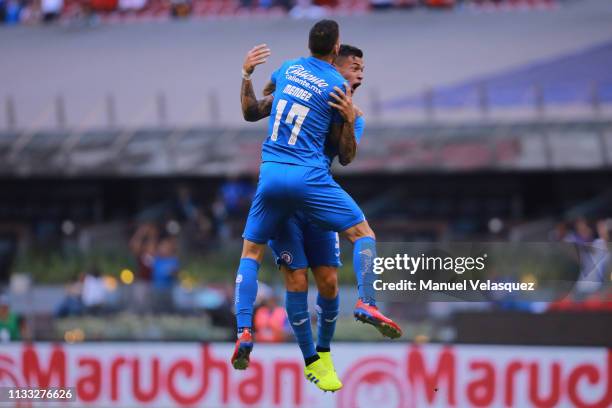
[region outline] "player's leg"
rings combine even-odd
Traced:
[[[277,232],[274,239],[270,240],[269,245],[273,252],[284,278],[286,287],[286,308],[289,321],[303,355],[305,363],[304,375],[306,379],[314,383],[321,389],[325,391],[334,391],[342,387],[334,371],[326,368],[316,351],[313,339],[308,308],[308,279],[307,270],[308,266],[304,249],[302,228],[297,217],[293,216],[282,225]]]
[[[329,353],[331,350],[331,342],[335,332],[336,322],[339,311],[339,302],[337,274],[338,269],[333,266],[320,265],[312,268],[318,291],[316,304],[317,318],[317,341],[316,350],[321,356],[321,353]]]
[[[290,323],[298,341],[299,346],[302,351],[305,362],[304,374],[306,379],[314,383],[319,388],[324,391],[330,391],[334,392],[342,388],[342,384],[338,378],[333,366],[330,367],[329,360],[319,356],[315,349],[313,340],[307,299],[308,289],[307,268],[292,270],[282,264],[281,270],[285,278],[287,290],[286,306]]]
[[[236,369],[247,369],[249,362],[249,357],[253,347],[252,325],[253,315],[253,306],[257,293],[257,280],[258,272],[263,256],[266,243],[280,223],[291,211],[291,204],[287,203],[282,193],[285,189],[286,182],[282,166],[271,163],[263,163],[260,169],[260,176],[257,188],[249,213],[243,235],[244,243],[236,278],[235,297],[235,304],[238,338],[234,352],[231,358],[232,365]]]
[[[308,286],[307,267],[293,270],[282,264],[280,268],[284,278],[286,286],[286,308],[289,321],[303,356],[306,366],[314,362],[319,358],[315,349],[310,321],[310,316],[308,308]]]
[[[316,305],[317,317],[317,343],[316,350],[324,365],[336,373],[331,352],[331,342],[335,333],[336,323],[339,312],[339,302],[337,278],[338,269],[333,266],[319,266],[312,268],[318,290]]]
[[[339,238],[337,233],[332,231],[325,231],[315,224],[311,223],[305,223],[304,234],[305,249],[308,262],[313,272],[318,291],[316,308],[318,320],[317,351],[320,355],[329,359],[331,365],[330,350],[330,344],[334,334],[339,305],[337,271],[341,265]]]
[[[292,216],[281,224],[275,233],[274,238],[269,241],[269,245],[285,281],[286,291],[286,308],[289,321],[303,355],[306,366],[319,358],[315,349],[310,322],[307,299],[308,291],[308,277],[307,273],[308,265],[303,245],[303,235],[297,218]]]
[[[353,243],[353,260],[354,270],[358,285],[359,299],[354,310],[354,315],[357,320],[374,326],[383,336],[391,338],[399,338],[402,334],[401,328],[391,319],[387,317],[380,311],[376,305],[375,291],[373,285],[375,279],[375,275],[373,271],[373,261],[376,257],[376,242],[375,235],[366,220],[342,232],[343,236]]]
[[[245,239],[243,243],[243,248],[237,273],[235,291],[235,305],[238,339],[231,360],[232,364],[235,369],[246,369],[249,364],[249,357],[253,347],[252,325],[253,317],[253,307],[257,293],[257,278],[258,272],[263,256],[265,250],[265,246]]]
[[[373,286],[375,275],[372,268],[373,260],[376,256],[376,239],[373,231],[367,222],[364,220],[352,226],[345,230],[341,231],[342,236],[349,240],[353,245],[353,265],[358,287],[359,299],[364,303],[375,305],[375,292]]]
[[[373,285],[375,275],[373,271],[373,261],[376,256],[376,241],[374,233],[365,219],[364,214],[352,198],[336,183],[328,172],[314,170],[307,175],[306,183],[310,188],[305,191],[304,206],[306,214],[323,228],[338,231],[353,244],[353,268],[358,286],[359,299],[355,307],[354,314],[356,319],[374,326],[386,337],[396,338],[401,336],[401,330],[398,325],[381,313],[376,306],[375,293]]]
[[[316,306],[317,316],[317,345],[316,349],[324,365],[331,371],[336,373],[331,354],[331,343],[335,330],[339,310],[338,285],[337,275],[338,269],[341,265],[340,256],[339,238],[337,232],[326,231],[311,223],[305,229],[305,245],[307,258],[313,272],[318,291]]]

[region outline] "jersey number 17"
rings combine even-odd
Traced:
[[[291,124],[295,121],[291,134],[288,140],[288,145],[295,145],[304,120],[309,112],[310,108],[297,103],[293,103],[285,119],[285,123]],[[276,108],[275,119],[271,136],[271,141],[276,141],[278,138],[278,131],[281,120],[282,117],[288,102],[287,100],[281,99],[277,102]]]

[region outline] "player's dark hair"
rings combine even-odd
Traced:
[[[337,22],[333,20],[319,20],[311,29],[309,35],[309,49],[313,55],[322,56],[326,56],[332,53],[333,49],[339,38],[339,27]]]
[[[341,44],[339,50],[338,56],[341,57],[345,57],[354,56],[359,58],[363,58],[363,51],[357,47],[351,45],[345,44]]]

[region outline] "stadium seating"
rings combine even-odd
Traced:
[[[453,85],[435,87],[431,92],[431,103],[438,108],[476,108],[485,103],[489,108],[543,105],[549,106],[562,105],[584,105],[612,103],[612,72],[609,68],[612,64],[612,43],[609,42],[550,60],[538,61],[498,73],[477,77],[465,82]],[[383,103],[383,109],[394,110],[422,106],[426,102],[421,94],[391,100]]]

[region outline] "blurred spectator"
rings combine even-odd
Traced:
[[[242,180],[236,177],[230,177],[226,182],[222,184],[220,191],[224,206],[227,214],[231,216],[240,216],[247,212],[251,203],[255,188],[253,184],[248,180]]]
[[[593,249],[595,261],[595,275],[597,280],[601,282],[608,282],[611,278],[610,272],[611,260],[609,244],[610,245],[609,233],[611,221],[609,220],[603,219],[597,221],[596,224],[597,237],[593,242]]]
[[[235,327],[235,318],[233,312],[233,291],[226,286],[217,286],[211,285],[202,289],[197,296],[197,306],[205,310],[210,317],[213,326],[233,328]]]
[[[47,22],[46,23],[54,21],[59,17],[63,7],[63,0],[41,0],[41,9],[43,17],[43,22]]]
[[[454,6],[456,2],[455,0],[425,0],[425,5],[435,8],[449,8]]]
[[[198,210],[196,205],[193,200],[191,190],[186,186],[183,185],[178,187],[176,195],[176,208],[179,218],[179,220],[184,221],[193,222],[197,222]]]
[[[286,312],[284,308],[278,305],[277,301],[275,296],[271,296],[264,299],[255,314],[254,321],[254,325],[256,336],[258,342],[282,342],[288,340],[288,321]]]
[[[99,270],[95,265],[88,272],[83,280],[82,295],[82,300],[87,313],[98,314],[102,311],[106,298],[106,290],[103,279]]]
[[[119,0],[90,0],[88,1],[83,1],[84,8],[89,9],[88,11],[103,12],[109,12],[117,10],[119,7]]]
[[[314,4],[318,6],[325,7],[334,8],[338,6],[339,2],[339,0],[314,0],[313,3]]]
[[[554,228],[548,235],[549,240],[555,242],[565,242],[569,239],[570,235],[566,222],[561,221],[556,224]]]
[[[295,4],[295,0],[268,0],[269,4],[266,8],[276,7],[280,7],[281,8],[285,11],[290,11],[294,5]]]
[[[28,0],[22,3],[22,8],[20,12],[19,19],[20,23],[23,24],[31,25],[40,23],[42,17],[40,3],[33,1]]]
[[[5,18],[6,2],[5,0],[0,0],[0,24],[4,22],[5,22]]]
[[[133,11],[143,9],[147,4],[147,0],[119,0],[118,2],[118,6],[119,10],[129,11],[131,10]]]
[[[133,296],[134,306],[140,313],[150,310],[150,287],[152,279],[152,270],[158,243],[159,232],[157,226],[153,223],[145,223],[138,226],[130,240],[129,245],[130,249],[136,260],[137,267],[136,274],[136,280],[133,286]]]
[[[151,281],[152,267],[157,246],[159,233],[156,225],[152,223],[145,223],[138,226],[130,240],[129,247],[137,262],[137,278],[146,282]]]
[[[171,0],[171,13],[172,17],[179,18],[184,18],[189,16],[192,12],[192,0]]]
[[[6,0],[6,8],[4,21],[8,24],[18,24],[20,21],[20,17],[22,9],[22,3],[17,0]]]
[[[165,312],[173,310],[173,305],[172,292],[180,264],[176,252],[176,244],[174,238],[166,237],[160,240],[156,254],[153,262],[152,277],[153,281],[154,301],[153,307],[155,312]]]
[[[594,230],[585,218],[578,218],[575,222],[574,227],[575,233],[566,240],[577,245],[580,265],[580,275],[576,287],[579,292],[586,293],[591,293],[599,289],[602,283],[609,280],[608,271],[608,265],[610,260],[610,256],[608,247],[609,237],[607,221],[601,220],[596,222],[598,235],[596,238]]]
[[[373,10],[386,10],[394,7],[394,3],[393,0],[370,0],[370,5]]]
[[[23,321],[19,316],[11,311],[8,296],[4,295],[0,295],[0,342],[17,341],[22,339],[25,328]]]
[[[313,19],[322,18],[327,14],[327,10],[323,7],[318,6],[313,4],[310,0],[297,0],[294,7],[290,10],[290,16],[297,19],[304,18]]]
[[[226,209],[226,208],[220,195],[218,195],[212,205],[213,228],[216,236],[223,242],[228,241],[231,237],[231,233],[227,220],[228,215]]]
[[[78,274],[73,282],[69,282],[66,286],[66,290],[64,298],[58,307],[55,313],[56,317],[64,317],[78,315],[82,314],[84,309],[83,299],[82,301],[84,274]]]

